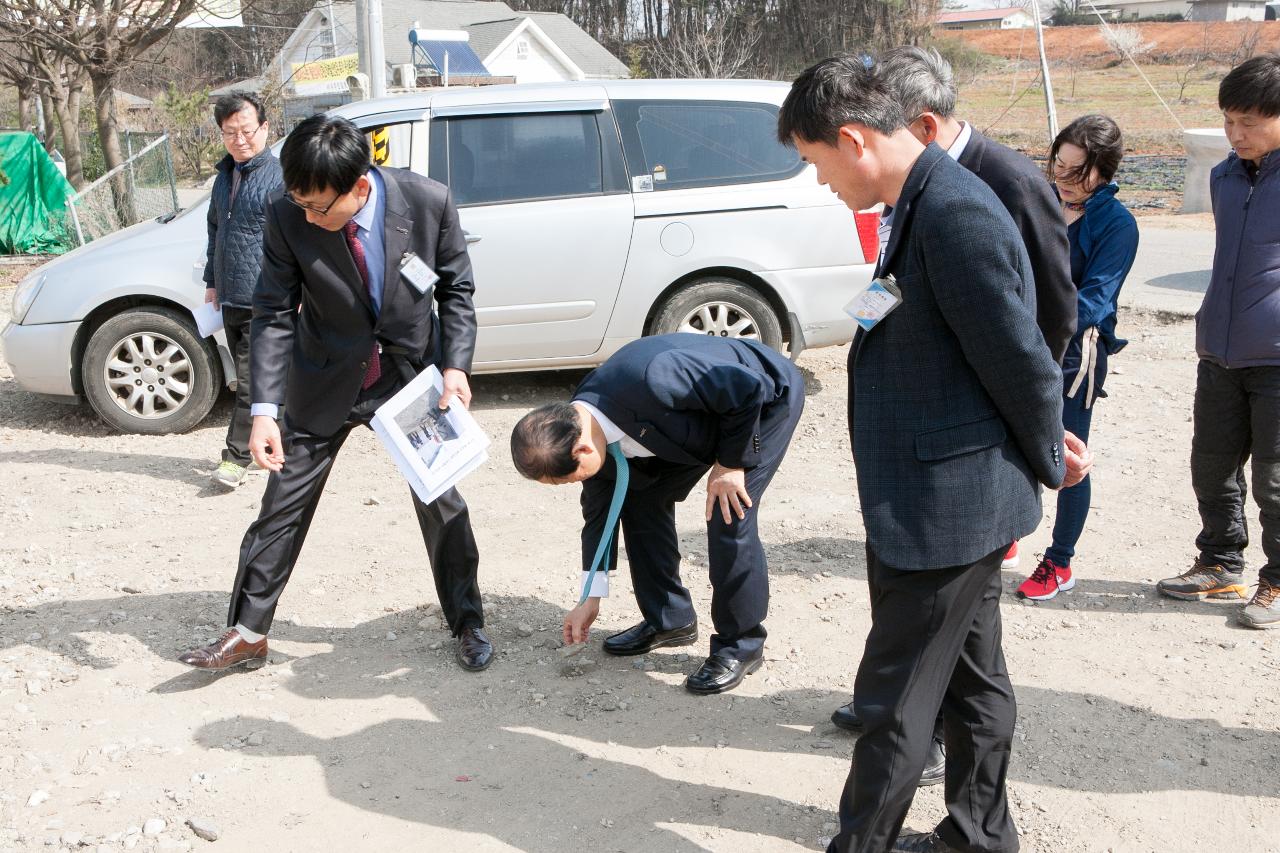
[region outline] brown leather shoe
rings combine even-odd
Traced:
[[[203,647],[191,650],[181,655],[177,660],[192,667],[208,670],[222,670],[252,660],[266,658],[268,653],[267,640],[265,636],[256,643],[247,642],[234,627],[223,634],[220,639]]]
[[[478,671],[486,668],[490,665],[493,655],[493,647],[481,627],[475,626],[464,627],[457,639],[456,656],[459,663],[464,669],[471,671]]]

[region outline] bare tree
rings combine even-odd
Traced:
[[[84,184],[79,124],[81,97],[86,81],[85,72],[62,56],[43,49],[22,44],[0,44],[0,77],[15,82],[21,93],[24,82],[33,94],[43,100],[45,125],[42,129],[46,149],[52,151],[55,144],[55,133],[60,131],[68,181],[79,190]]]
[[[684,78],[735,78],[752,66],[762,34],[758,21],[754,19],[738,22],[717,17],[706,21],[704,26],[687,26],[654,43],[649,54],[650,67],[661,76]]]
[[[115,105],[117,75],[135,61],[139,55],[168,36],[179,23],[201,8],[201,0],[0,0],[0,39],[12,40],[63,58],[87,73],[93,92],[95,116],[107,171],[123,164]],[[114,181],[117,210],[123,221],[132,222],[135,218],[124,180]]]
[[[0,79],[9,82],[17,88],[18,102],[18,127],[23,130],[30,130],[34,125],[34,109],[38,93],[28,52],[19,45],[0,45]]]
[[[1118,56],[1121,61],[1128,59],[1136,60],[1136,58],[1147,53],[1154,48],[1155,42],[1144,41],[1141,30],[1135,26],[1122,25],[1110,26],[1102,25],[1100,28],[1104,39],[1107,44]]]
[[[1238,39],[1232,50],[1228,61],[1228,65],[1234,66],[1250,58],[1255,54],[1261,34],[1261,25],[1255,21],[1244,21],[1238,32]]]

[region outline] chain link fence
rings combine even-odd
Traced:
[[[81,245],[142,221],[176,213],[179,208],[174,167],[168,135],[160,134],[139,148],[134,147],[140,140],[121,138],[128,157],[122,165],[102,175],[79,192],[68,198],[62,226],[68,248]]]

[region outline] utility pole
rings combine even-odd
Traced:
[[[357,52],[358,58],[358,71],[367,75],[369,74],[369,66],[366,0],[355,0]]]
[[[369,78],[372,98],[384,97],[386,93],[386,68],[384,38],[382,19],[382,0],[365,0],[367,11]]]
[[[1044,92],[1046,101],[1050,145],[1057,136],[1058,128],[1056,110],[1044,42],[1041,15],[1038,0],[1031,0],[1031,6],[1034,19]]]

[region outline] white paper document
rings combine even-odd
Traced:
[[[219,307],[214,307],[213,303],[205,302],[192,311],[198,330],[201,337],[211,337],[224,327],[222,312]]]
[[[443,393],[442,375],[434,365],[429,367],[377,410],[371,422],[372,427],[419,498],[429,504],[486,460],[489,440],[469,412],[458,402],[451,403],[448,409],[442,411],[438,405]]]

